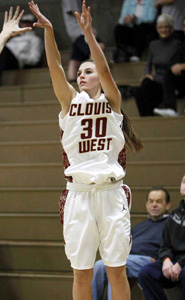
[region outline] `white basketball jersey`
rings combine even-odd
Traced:
[[[86,92],[80,92],[72,101],[68,114],[62,120],[61,113],[59,115],[59,124],[63,133],[61,141],[68,160],[68,166],[65,170],[65,177],[71,176],[74,183],[80,183],[88,184],[92,183],[101,184],[107,182],[119,180],[125,176],[125,170],[118,161],[118,158],[121,152],[124,148],[125,142],[124,136],[121,128],[123,119],[123,115],[115,113],[112,109],[103,93],[98,100],[91,99]]]

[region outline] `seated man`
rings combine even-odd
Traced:
[[[129,280],[136,279],[141,268],[147,264],[154,261],[158,258],[158,252],[160,244],[162,237],[162,231],[167,217],[166,213],[170,207],[170,197],[168,191],[160,187],[161,188],[154,188],[147,194],[146,207],[149,217],[148,219],[144,221],[137,224],[132,230],[132,246],[130,254],[128,257],[126,265],[127,272],[127,276]],[[92,285],[92,290],[93,300],[102,300],[104,292],[105,287],[107,284],[108,280],[106,272],[106,268],[101,259],[95,263]],[[112,300],[111,292],[111,288],[108,282],[108,300]]]
[[[144,295],[146,300],[166,300],[168,299],[163,289],[168,289],[180,284],[182,292],[182,299],[185,299],[185,174],[182,179],[180,188],[180,192],[183,198],[180,203],[178,207],[171,213],[166,222],[164,228],[162,241],[159,252],[159,260],[142,268],[138,276],[138,281],[143,290]]]

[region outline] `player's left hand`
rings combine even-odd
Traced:
[[[37,19],[37,23],[36,21],[33,25],[33,27],[47,28],[51,28],[52,26],[51,22],[42,14],[37,3],[36,5],[33,0],[28,3],[29,7],[29,8],[34,15]]]
[[[84,34],[91,30],[92,30],[92,20],[90,12],[90,7],[86,8],[86,4],[85,0],[84,0],[82,4],[82,12],[81,14],[77,12],[75,12],[75,15],[77,19],[79,25],[81,29]]]

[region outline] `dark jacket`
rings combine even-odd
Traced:
[[[177,209],[176,209],[171,213],[166,222],[164,227],[162,245],[161,243],[159,254],[159,259],[163,262],[165,258],[169,257],[173,262],[178,262],[182,269],[185,265],[185,201],[181,199],[181,201]]]

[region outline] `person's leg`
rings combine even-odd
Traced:
[[[77,76],[77,72],[79,67],[82,62],[90,58],[90,52],[89,47],[85,40],[83,35],[80,35],[75,41],[72,46],[72,52],[68,67],[67,76],[69,81],[76,81]]]
[[[166,71],[163,77],[163,92],[164,96],[162,105],[158,108],[154,108],[154,113],[155,115],[164,116],[170,116],[174,117],[177,116],[177,109],[176,100],[176,96],[175,94],[176,90],[181,90],[181,86],[183,85],[184,87],[184,82],[185,81],[181,82],[181,76],[177,76],[172,73],[171,70],[167,70],[169,71]]]
[[[110,284],[107,277],[106,268],[102,260],[100,260],[96,262],[94,269],[92,285],[92,290],[93,300],[102,300],[104,291],[108,281],[108,300],[112,300],[112,293]],[[128,280],[130,278],[137,278],[138,276],[139,270],[145,265],[151,263],[151,258],[146,256],[136,255],[134,255],[130,254],[127,259],[126,268],[127,276]]]
[[[177,88],[176,86],[178,92],[178,96],[176,97],[183,98],[185,95],[185,83],[184,85],[185,79],[185,71],[182,71],[180,76],[178,76],[177,84]]]
[[[2,74],[4,70],[8,70],[17,69],[19,68],[19,65],[17,59],[15,57],[7,47],[5,46],[1,54],[0,55],[0,84],[1,86],[2,78]]]
[[[174,75],[171,71],[171,69],[164,74],[164,80],[163,84],[164,88],[164,104],[166,108],[171,108],[175,110],[176,112],[176,99],[175,92],[177,84],[178,76]]]
[[[81,63],[80,61],[76,60],[70,60],[68,65],[67,76],[69,82],[72,81],[70,82],[74,81],[76,82],[77,75],[77,71]]]
[[[103,191],[102,190],[98,208],[99,215],[98,222],[101,242],[99,248],[100,254],[106,266],[108,278],[111,285],[112,293],[112,300],[126,300],[130,299],[130,291],[128,282],[126,274],[126,260],[130,251],[131,245],[131,241],[130,230],[131,226],[130,221],[130,215],[127,198],[121,182],[115,183],[115,188],[108,191]],[[109,286],[108,288],[108,294],[109,292]]]
[[[163,96],[163,90],[162,85],[161,85],[153,80],[148,79],[150,78],[145,78],[139,88],[135,90],[135,94],[134,95],[139,112],[141,116],[153,116],[153,110],[158,104],[162,102]]]
[[[169,280],[163,276],[162,271],[162,265],[159,261],[155,261],[157,262],[144,266],[140,271],[138,277],[138,282],[142,289],[146,300],[167,300],[167,297],[164,291],[164,288],[170,288],[175,287],[176,283],[175,284],[170,280]]]
[[[181,30],[182,31],[178,30],[175,30],[173,34],[175,38],[179,40],[183,43],[185,42],[185,36],[183,31]]]
[[[136,25],[134,28],[134,46],[135,50],[134,55],[140,58],[141,58],[143,52],[149,44],[150,42],[156,38],[157,38],[156,29],[154,24],[141,23],[140,25]]]
[[[73,300],[92,300],[91,283],[93,275],[93,269],[83,270],[81,270],[73,269],[74,278],[73,287]]]
[[[118,56],[120,50],[120,55],[124,61],[127,61],[129,57],[129,52],[128,54],[127,46],[129,45],[133,46],[134,42],[133,41],[133,29],[127,26],[121,25],[117,25],[115,28],[114,33],[116,46],[118,50]]]
[[[133,278],[137,279],[140,269],[144,266],[152,262],[152,258],[147,256],[131,254],[129,254],[129,255],[126,262],[126,267],[127,277],[128,279]]]
[[[7,47],[5,46],[1,54],[0,55],[0,72],[2,72],[4,70],[18,69],[19,67],[17,59],[15,57]]]
[[[98,260],[95,264],[93,272],[93,278],[91,288],[92,286],[92,299],[95,300],[102,300],[106,285],[107,285],[108,280],[106,270],[106,268],[102,260]]]
[[[111,286],[112,294],[112,300],[130,300],[130,289],[129,284],[127,278],[126,272],[126,268],[125,266],[117,267],[108,267],[107,265],[107,272],[109,280]],[[109,298],[108,300],[110,300]]]
[[[185,266],[182,270],[181,274],[180,275],[179,281],[180,281],[182,292],[182,300],[185,300]]]

